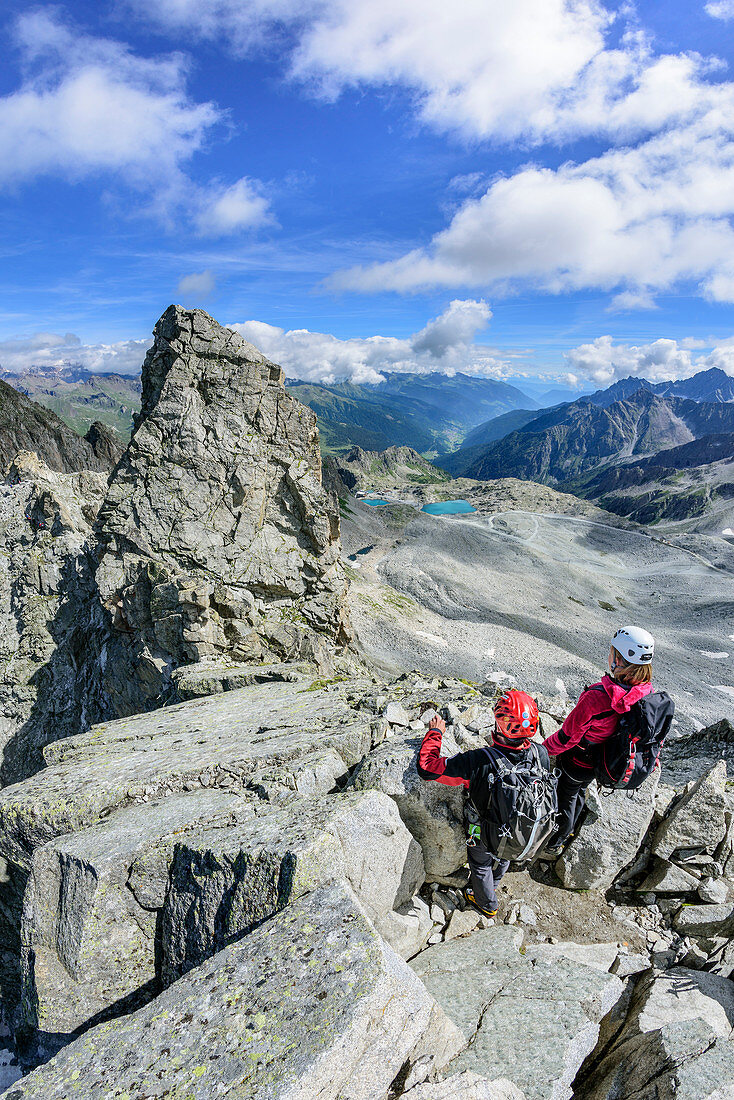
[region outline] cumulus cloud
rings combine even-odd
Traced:
[[[734,84],[712,88],[709,108],[692,124],[654,137],[636,147],[613,149],[582,164],[566,163],[556,170],[529,165],[508,178],[497,179],[480,198],[465,200],[446,229],[438,233],[427,248],[413,250],[394,261],[353,268],[335,275],[329,282],[339,289],[411,291],[422,287],[480,286],[501,289],[505,284],[529,283],[552,294],[591,287],[632,293],[647,307],[651,294],[685,280],[697,283],[708,297],[721,301],[734,301],[734,232],[730,220],[734,210],[734,145],[729,134],[734,123]]]
[[[215,37],[239,51],[265,48],[273,35],[281,54],[290,55],[290,75],[320,97],[332,99],[349,87],[403,86],[413,93],[415,111],[428,126],[469,139],[534,144],[575,140],[590,135],[613,146],[606,154],[551,170],[532,164],[475,192],[481,181],[471,175],[452,181],[448,189],[465,200],[428,248],[416,248],[392,262],[340,272],[330,283],[337,289],[409,291],[425,287],[480,287],[494,293],[520,282],[553,293],[592,287],[618,292],[613,308],[650,308],[655,292],[682,282],[696,283],[713,301],[734,301],[734,255],[730,219],[734,209],[734,85],[718,78],[719,61],[691,52],[656,54],[651,37],[633,21],[632,5],[611,6],[592,0],[460,0],[448,6],[444,0],[372,0],[368,5],[341,0],[163,0],[152,6],[142,0],[128,0],[142,15],[168,30]],[[711,0],[708,13],[728,19],[733,0]]]
[[[207,134],[221,116],[212,103],[195,103],[186,93],[186,63],[180,54],[151,60],[135,56],[122,44],[77,33],[46,11],[22,16],[16,24],[16,39],[28,72],[22,87],[0,100],[0,181],[20,180],[54,171],[75,180],[98,172],[119,171],[138,184],[152,173],[157,180],[178,169],[180,164],[200,148]]]
[[[70,366],[80,366],[95,372],[111,372],[125,374],[138,374],[151,339],[131,339],[115,343],[83,344],[80,338],[73,333],[59,334],[44,332],[33,335],[0,341],[0,371],[11,373],[20,373],[36,368],[50,370]]]
[[[716,0],[705,5],[706,12],[712,17],[724,20],[734,19],[734,0]]]
[[[304,330],[287,330],[257,321],[249,321],[230,325],[272,360],[283,366],[288,376],[309,381],[330,383],[345,380],[361,383],[378,383],[384,379],[384,371],[396,371],[426,373],[433,371],[477,373],[499,378],[515,375],[516,369],[474,344],[475,335],[489,323],[492,313],[485,301],[454,300],[442,315],[409,338],[377,336],[362,338],[340,339],[332,335]]]
[[[267,216],[267,201],[259,194],[257,182],[244,178],[229,187],[217,181],[207,186],[193,184],[184,167],[223,121],[224,115],[213,102],[196,103],[187,92],[188,62],[180,52],[151,59],[137,56],[124,43],[86,35],[61,21],[56,11],[41,10],[21,16],[15,24],[15,40],[26,74],[20,88],[0,98],[0,184],[14,184],[52,173],[74,182],[101,174],[114,177],[151,196],[148,210],[170,220],[176,213],[192,218],[201,233],[219,236],[263,223]]]
[[[199,232],[204,235],[217,237],[230,235],[244,229],[249,229],[272,223],[273,219],[268,199],[264,196],[260,183],[243,177],[231,186],[214,184],[200,193],[196,221]]]
[[[628,377],[643,377],[653,382],[687,378],[703,370],[718,367],[734,377],[734,342],[724,342],[705,355],[694,356],[688,341],[678,341],[670,339],[660,339],[645,345],[615,344],[611,336],[606,335],[572,350],[565,355],[575,377],[582,375],[600,387],[605,387],[620,379]]]
[[[259,0],[160,0],[153,6],[145,0],[127,0],[142,16],[167,29],[220,38],[224,45],[243,53],[275,41],[280,49],[291,47],[290,75],[326,99],[334,99],[347,87],[403,85],[414,93],[416,111],[427,125],[470,137],[534,141],[569,138],[586,134],[634,134],[686,116],[706,87],[706,62],[692,54],[655,56],[645,34],[629,32],[612,46],[609,37],[623,17],[594,0],[456,0],[449,6],[442,0],[373,0],[368,4],[356,4],[351,0]]]
[[[216,288],[216,278],[211,269],[196,273],[192,273],[181,278],[177,287],[177,293],[183,301],[188,302],[192,300],[201,301],[211,296]]]

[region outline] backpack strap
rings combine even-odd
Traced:
[[[499,777],[502,778],[511,772],[512,770],[501,756],[501,755],[494,753],[490,747],[486,746],[481,750],[485,753],[496,770]]]

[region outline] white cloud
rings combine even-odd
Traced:
[[[214,184],[200,194],[196,223],[200,234],[210,236],[227,236],[245,229],[251,229],[273,222],[268,200],[264,195],[258,182],[244,177],[230,186]]]
[[[225,47],[241,52],[276,44],[281,51],[291,47],[291,76],[307,85],[316,94],[332,100],[348,87],[401,85],[413,91],[417,113],[427,125],[464,136],[537,142],[589,134],[633,134],[686,118],[707,89],[705,61],[693,54],[655,56],[644,34],[637,31],[622,35],[621,44],[610,46],[609,35],[629,13],[624,10],[615,13],[596,0],[456,0],[449,6],[442,0],[370,0],[369,4],[345,0],[194,0],[127,0],[141,16],[167,29],[220,38]]]
[[[383,371],[397,371],[427,373],[432,371],[476,373],[501,378],[516,374],[516,369],[473,343],[476,333],[484,328],[491,317],[491,311],[484,301],[452,301],[444,313],[412,336],[404,339],[380,336],[362,338],[340,339],[332,335],[304,330],[289,331],[257,321],[250,321],[229,325],[269,358],[283,366],[288,376],[310,381],[329,383],[342,380],[357,382],[377,383],[383,380]]]
[[[719,86],[708,109],[690,125],[658,135],[635,147],[614,149],[582,164],[567,163],[556,170],[529,165],[512,176],[496,180],[480,198],[466,200],[443,231],[437,234],[427,248],[416,249],[395,260],[337,273],[329,282],[338,289],[411,291],[418,288],[478,286],[499,291],[516,283],[530,284],[551,294],[591,287],[635,294],[641,305],[654,293],[682,281],[694,281],[713,300],[734,300],[734,231],[729,219],[734,212],[734,144],[729,135],[734,121],[734,85]]]
[[[706,4],[705,9],[710,16],[724,20],[734,19],[734,0],[716,0]]]
[[[216,277],[210,269],[182,277],[177,286],[177,294],[187,303],[192,300],[201,301],[211,296],[216,288]]]
[[[620,292],[612,299],[608,308],[608,312],[623,312],[635,310],[653,310],[659,308],[650,292],[646,290],[632,290]]]
[[[26,78],[17,90],[0,98],[0,184],[12,185],[46,175],[60,176],[73,182],[105,174],[151,196],[146,211],[169,221],[180,215],[192,219],[200,233],[219,236],[260,225],[269,218],[267,201],[260,193],[257,181],[244,178],[229,186],[216,180],[208,185],[193,184],[184,167],[224,120],[224,114],[213,102],[196,103],[187,92],[188,61],[179,53],[149,59],[137,56],[123,43],[86,35],[60,21],[57,13],[42,10],[20,17],[15,24],[15,40],[25,68]]]
[[[573,373],[589,379],[600,387],[605,387],[620,379],[628,377],[643,377],[653,382],[687,378],[700,371],[718,367],[734,377],[734,343],[724,342],[706,355],[696,356],[692,355],[689,341],[678,341],[670,339],[660,339],[645,345],[614,344],[612,336],[606,335],[572,350],[565,356]]]
[[[78,365],[95,372],[101,371],[128,374],[139,373],[147,349],[150,345],[150,339],[132,339],[110,344],[83,344],[79,337],[71,332],[63,335],[45,332],[18,338],[0,341],[0,370],[12,373],[19,373],[33,368],[52,369]]]
[[[20,89],[0,99],[0,181],[16,181],[51,172],[75,180],[100,172],[120,171],[138,185],[151,176],[158,182],[200,148],[207,134],[221,116],[214,104],[193,102],[186,93],[186,63],[180,54],[149,60],[135,56],[121,43],[85,36],[62,24],[53,16],[42,11],[17,20],[17,41],[29,74]]]

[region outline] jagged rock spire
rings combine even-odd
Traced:
[[[154,329],[154,340],[143,365],[143,403],[132,440],[113,477],[97,523],[100,548],[96,577],[101,597],[119,632],[131,635],[146,654],[151,671],[219,654],[246,660],[271,650],[281,656],[311,656],[324,641],[342,643],[346,640],[345,575],[339,556],[339,508],[323,488],[315,414],[285,392],[283,371],[230,329],[224,328],[203,311],[169,306]]]

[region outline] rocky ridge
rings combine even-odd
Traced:
[[[591,798],[587,821],[554,870],[547,862],[509,873],[498,923],[465,909],[458,888],[466,877],[461,792],[419,780],[416,748],[437,705],[448,721],[445,752],[484,745],[491,734],[497,678],[476,684],[412,673],[389,679],[341,650],[347,638],[335,504],[320,487],[313,417],[289,405],[276,367],[205,315],[172,307],[161,320],[147,362],[142,418],[101,504],[83,480],[62,483],[32,459],[21,459],[5,496],[13,554],[9,576],[25,600],[14,629],[26,645],[23,616],[41,591],[39,553],[74,575],[39,618],[45,650],[27,656],[45,686],[17,762],[26,777],[0,791],[2,995],[28,1074],[5,1093],[9,1100],[136,1095],[344,1100],[556,1100],[670,1096],[722,1100],[734,1075],[731,996],[734,809],[721,750],[728,731],[717,726],[688,741],[696,778],[647,783],[631,805],[623,795]],[[545,734],[556,728],[572,704],[563,694],[538,698]],[[31,496],[45,524],[30,531],[16,518]],[[54,727],[52,707],[68,697],[86,706]]]

